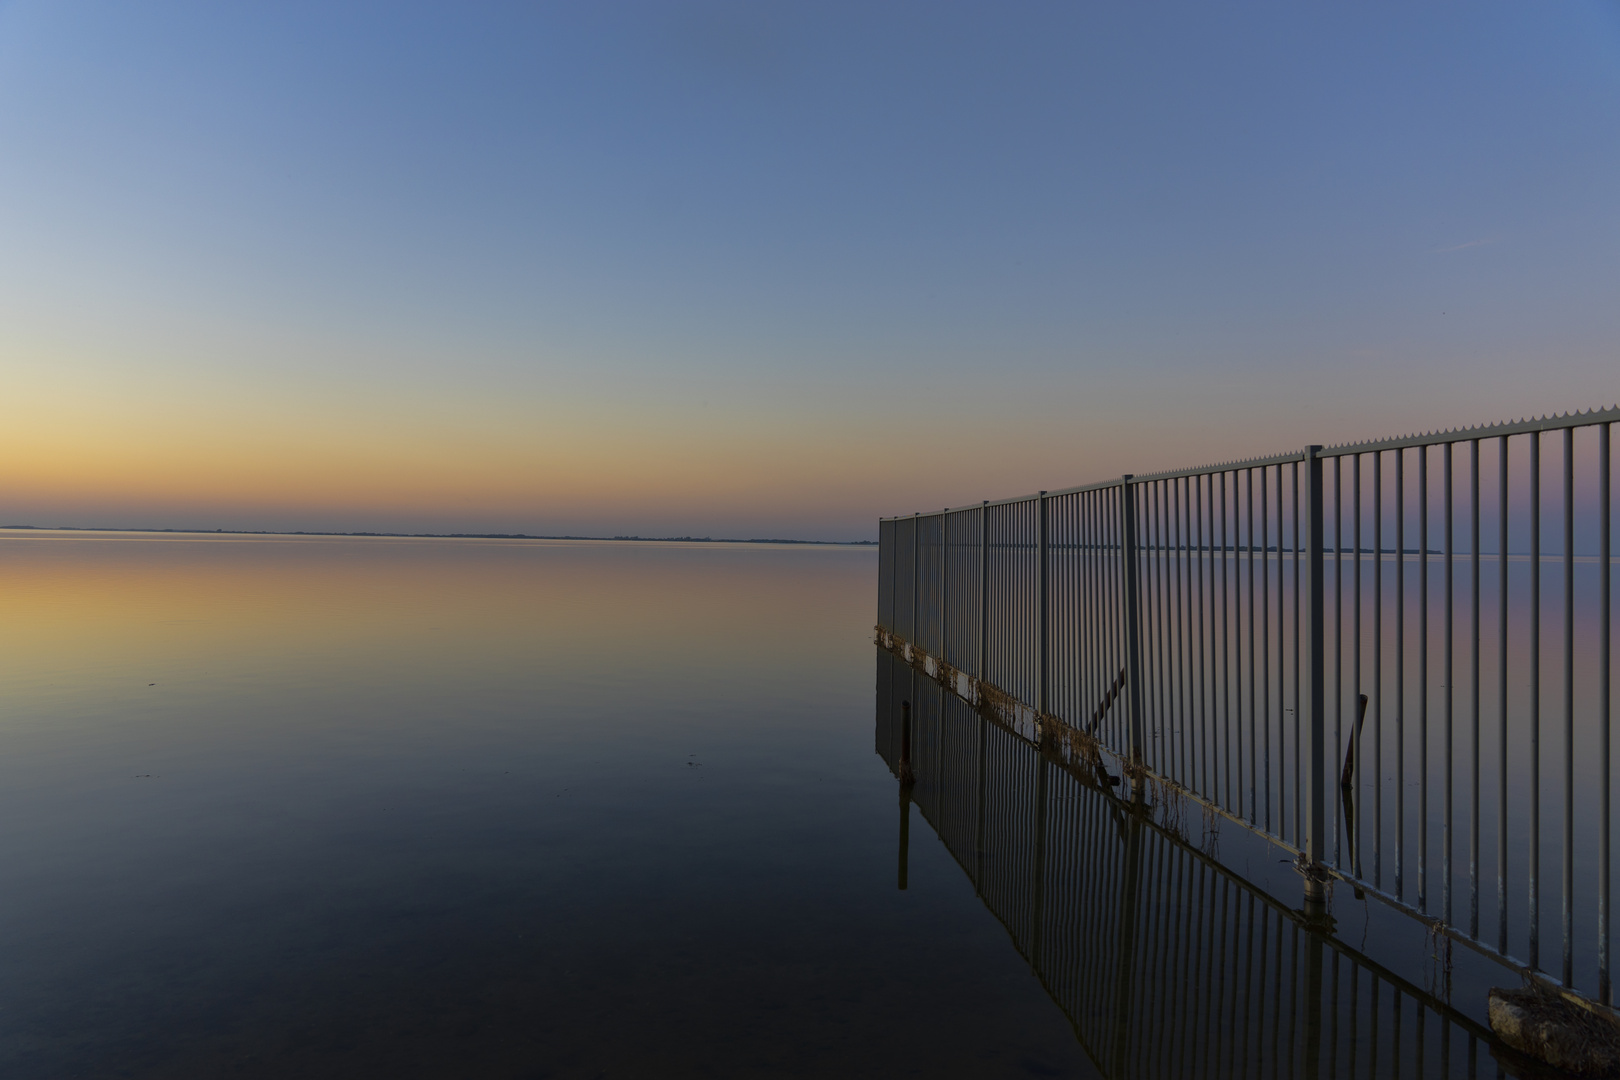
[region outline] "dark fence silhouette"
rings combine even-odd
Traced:
[[[1607,1003],[1611,1000],[1612,771],[1612,587],[1611,410],[1341,446],[1119,480],[880,522],[879,636],[889,645],[945,674],[969,701],[993,698],[1025,707],[1032,730],[1088,738],[1133,781],[1157,783],[1259,833],[1300,858],[1308,893],[1338,877],[1400,909],[1439,922],[1456,941]]]

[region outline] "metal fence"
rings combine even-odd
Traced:
[[[887,654],[880,658],[876,748],[894,772],[900,773],[902,701],[910,708],[909,767],[915,782],[902,784],[901,815],[915,803],[1069,1020],[1100,1074],[1110,1077],[1497,1077],[1543,1073],[1498,1042],[1480,1020],[1381,964],[1142,814],[1129,802],[1063,765]]]
[[[1297,853],[1316,876],[1331,875],[1429,920],[1469,945],[1610,1003],[1612,562],[1611,428],[1620,408],[1561,417],[1332,447],[1108,482],[880,522],[879,629],[1101,743],[1141,778],[1168,785]]]

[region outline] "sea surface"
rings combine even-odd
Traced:
[[[1099,1067],[1074,1025],[956,859],[913,810],[905,891],[897,887],[897,781],[874,748],[876,550],[869,547],[1,532],[0,545],[0,1077],[153,1077],[1094,1076]]]
[[[0,1077],[1146,1077],[1547,1077],[1494,1039],[1485,1012],[1491,985],[1518,985],[1514,973],[1342,882],[1326,909],[1308,908],[1287,852],[1161,791],[1137,801],[1118,778],[1035,745],[874,642],[877,554],[873,547],[0,531]]]

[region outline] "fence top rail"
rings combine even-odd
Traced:
[[[1317,457],[1334,458],[1408,448],[1449,444],[1528,433],[1553,431],[1620,422],[1620,405],[1556,415],[1327,446],[1318,449]],[[1115,488],[1125,484],[1135,485],[1194,476],[1219,474],[1299,462],[1307,457],[1303,450],[1272,455],[1124,477],[1061,489],[912,514],[880,517],[881,522],[926,518],[1034,501],[1044,496],[1048,498]]]
[[[1620,421],[1620,405],[1607,408],[1484,425],[1408,435],[1324,447],[1318,455],[1322,457],[1339,457],[1388,450],[1462,442],[1527,433],[1552,431],[1596,425]]]

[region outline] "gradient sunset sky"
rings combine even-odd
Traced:
[[[1620,401],[1620,3],[1139,3],[153,3],[0,2],[0,524],[872,538],[878,516],[1296,447]]]

